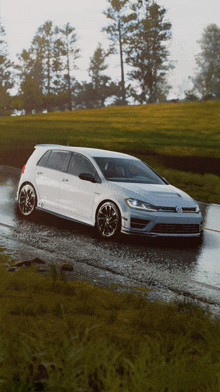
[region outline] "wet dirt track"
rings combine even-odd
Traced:
[[[198,241],[187,239],[166,239],[123,236],[117,241],[106,241],[98,239],[95,234],[93,228],[67,221],[45,213],[39,213],[36,219],[25,220],[19,217],[15,200],[16,194],[16,189],[20,174],[20,170],[2,166],[0,172],[0,247],[6,248],[11,260],[18,260],[26,258],[39,257],[50,263],[60,266],[63,261],[73,264],[74,272],[68,273],[69,279],[85,279],[97,284],[108,286],[115,286],[119,289],[128,288],[154,288],[150,296],[166,301],[185,296],[215,305],[214,307],[218,310],[220,306],[220,206],[199,203],[204,217],[203,227],[210,230],[204,230],[202,239]]]

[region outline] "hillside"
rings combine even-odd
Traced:
[[[37,143],[53,143],[102,148],[130,153],[141,158],[151,165],[163,175],[171,175],[168,181],[178,177],[176,171],[197,173],[202,175],[210,173],[220,177],[220,101],[206,101],[208,102],[170,103],[120,107],[110,107],[92,110],[77,110],[73,112],[40,114],[16,117],[0,117],[1,164],[22,168],[28,157]],[[180,186],[179,182],[174,179],[175,184]],[[214,183],[219,180],[211,178]],[[207,195],[202,197],[208,198],[209,189]],[[218,201],[215,197],[212,201]],[[186,185],[190,182],[186,180]]]

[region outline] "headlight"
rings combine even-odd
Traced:
[[[199,206],[196,200],[194,198],[193,200],[195,203],[195,213],[201,213]]]
[[[128,198],[129,199],[125,199],[126,204],[131,208],[142,210],[150,212],[155,212],[157,211],[156,207],[148,203],[140,201],[140,200]]]
[[[198,213],[200,213],[200,209],[198,204],[196,202],[196,208],[195,212]]]

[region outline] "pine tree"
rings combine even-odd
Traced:
[[[69,110],[72,111],[72,92],[71,69],[77,69],[75,62],[80,56],[80,49],[76,47],[77,36],[75,32],[75,28],[71,27],[68,22],[63,28],[57,28],[57,34],[59,34],[59,37],[56,43],[57,52],[59,52],[62,59],[62,65],[63,63],[62,69],[65,73],[64,78],[64,85],[68,92],[68,102]]]
[[[136,17],[129,27],[129,33],[127,39],[127,47],[126,51],[127,55],[126,62],[135,69],[129,73],[131,80],[137,80],[141,88],[141,94],[136,94],[135,98],[141,103],[147,102],[150,103],[164,100],[169,90],[166,80],[167,72],[172,67],[168,60],[169,52],[166,45],[171,36],[170,31],[171,27],[171,23],[164,21],[166,10],[162,7],[158,5],[153,1],[147,0],[143,0],[132,6],[132,10],[136,13]]]
[[[201,46],[201,50],[200,54],[196,57],[196,61],[198,69],[195,78],[191,78],[194,84],[194,90],[198,92],[203,99],[220,99],[220,29],[216,24],[211,24],[204,29],[203,33],[202,38],[199,42]]]
[[[21,84],[20,98],[23,102],[22,107],[24,109],[27,114],[32,113],[33,109],[37,112],[41,111],[42,107],[42,94],[41,96],[39,85],[37,81],[34,77],[29,74],[25,76],[24,80]]]
[[[90,75],[93,88],[94,106],[104,106],[106,99],[111,96],[118,94],[118,88],[116,84],[112,82],[109,76],[102,74],[108,67],[105,61],[108,55],[103,49],[100,43],[95,51],[93,56],[90,60],[89,75]]]
[[[126,32],[127,24],[131,17],[126,14],[128,0],[108,0],[110,6],[107,10],[103,12],[106,16],[111,22],[108,26],[103,28],[102,31],[107,33],[108,37],[114,43],[111,47],[112,53],[117,53],[116,45],[120,46],[119,47],[120,61],[121,73],[121,90],[122,104],[125,105],[126,103],[126,91],[125,87],[124,64],[124,59],[123,57],[124,53],[124,49],[126,42]]]
[[[12,100],[9,91],[13,86],[12,69],[13,63],[9,60],[7,50],[7,45],[4,38],[5,36],[5,31],[0,20],[0,116],[8,115],[12,113],[13,111],[11,106],[11,102]]]

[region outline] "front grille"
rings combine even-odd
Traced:
[[[133,228],[142,229],[151,221],[142,219],[136,218],[131,218],[130,227]]]
[[[158,211],[161,212],[176,212],[176,208],[172,207],[157,207]]]
[[[193,213],[197,212],[196,211],[196,207],[192,207],[194,208],[182,208],[183,212],[188,213],[192,212]]]
[[[154,233],[173,234],[192,234],[199,233],[199,225],[195,224],[156,224],[151,231]]]
[[[176,213],[176,207],[157,207],[158,211],[161,212],[172,212]],[[182,210],[183,213],[194,213],[196,212],[196,208],[195,207],[187,208],[183,207]]]

